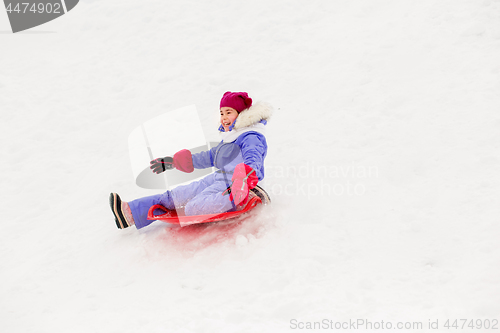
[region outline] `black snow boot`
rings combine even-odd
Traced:
[[[111,209],[115,217],[115,221],[117,226],[119,229],[123,229],[133,225],[128,223],[122,208],[122,202],[118,194],[116,193],[111,193],[109,197],[109,201]]]

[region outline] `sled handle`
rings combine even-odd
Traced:
[[[148,214],[147,219],[152,220],[160,218],[164,216],[168,213],[168,209],[161,205],[154,205],[148,210]],[[157,209],[164,211],[166,213],[159,215],[155,215],[154,212]]]

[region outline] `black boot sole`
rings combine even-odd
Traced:
[[[124,229],[128,227],[129,227],[123,214],[121,207],[121,200],[118,194],[116,193],[110,193],[109,200],[110,206],[113,213],[115,217],[115,221],[118,228],[120,229]]]

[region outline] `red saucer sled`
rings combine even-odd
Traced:
[[[154,205],[149,209],[147,219],[150,220],[160,220],[172,224],[187,225],[203,223],[216,222],[235,218],[243,214],[248,212],[260,204],[270,204],[270,199],[267,193],[261,187],[257,186],[251,190],[255,195],[249,199],[246,205],[235,211],[216,214],[212,214],[188,216],[184,215],[184,209],[170,210],[161,205]],[[160,210],[164,212],[164,214],[157,215],[153,212]]]

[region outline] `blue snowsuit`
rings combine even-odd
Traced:
[[[267,143],[264,135],[259,131],[254,131],[247,129],[234,140],[230,142],[223,140],[215,147],[207,151],[192,155],[193,166],[198,169],[214,167],[218,170],[200,180],[186,185],[179,186],[164,193],[141,198],[128,202],[134,219],[136,228],[140,229],[154,222],[147,219],[147,214],[150,207],[157,204],[161,204],[168,209],[173,210],[184,206],[186,215],[197,215],[221,213],[237,209],[234,203],[229,199],[229,195],[221,195],[231,184],[231,180],[234,169],[239,163],[245,163],[254,169],[260,182],[264,177],[264,160],[267,154]],[[266,125],[266,120],[261,120],[259,124]],[[234,124],[229,129],[233,130]]]

